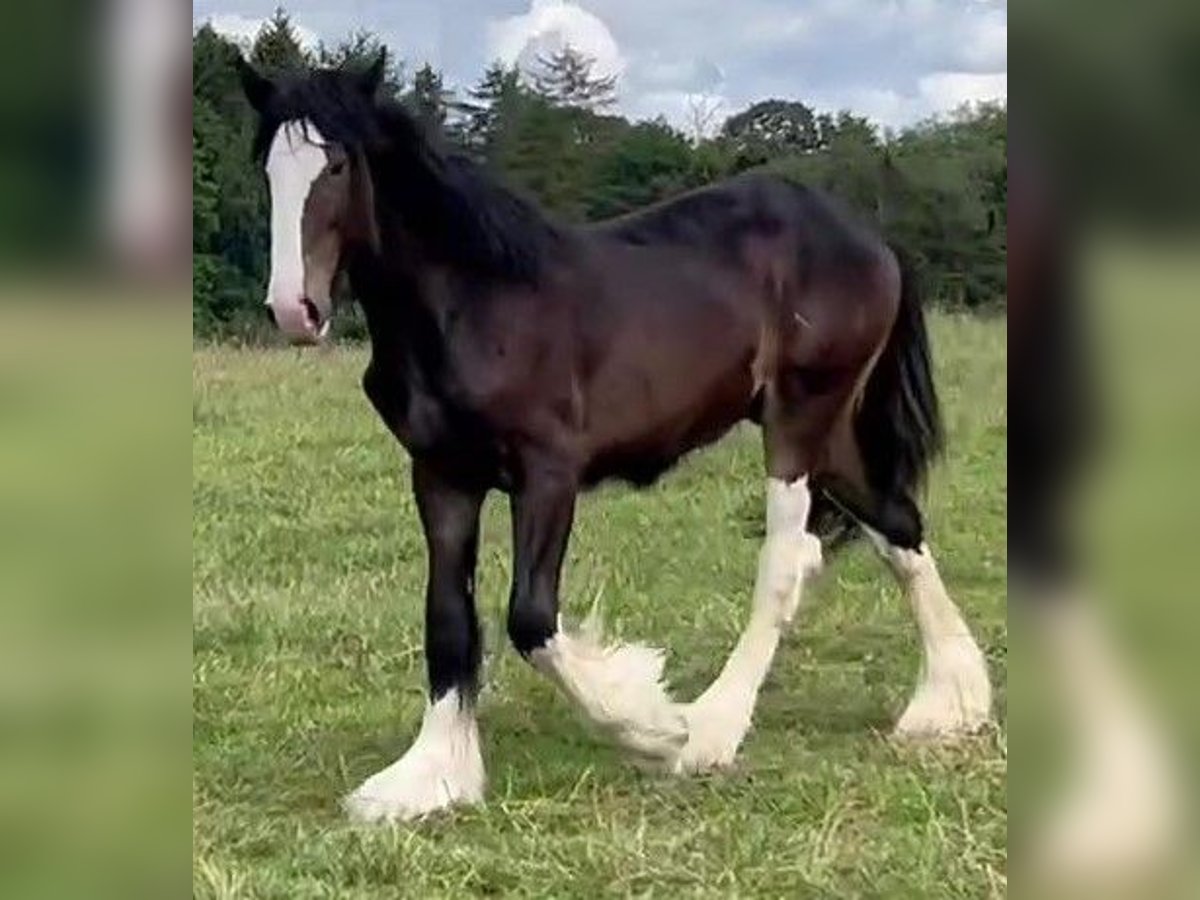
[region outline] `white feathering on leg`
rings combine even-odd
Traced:
[[[483,798],[485,775],[474,708],[461,700],[458,690],[450,690],[426,709],[421,729],[409,750],[396,762],[372,776],[345,798],[344,805],[351,818],[364,822],[397,821],[411,820],[453,805],[480,803]]]
[[[599,606],[595,605],[576,634],[564,630],[560,622],[558,631],[545,645],[529,654],[534,665],[555,679],[563,689],[581,708],[590,721],[610,735],[624,747],[652,758],[666,760],[674,757],[687,738],[686,722],[678,705],[671,700],[662,678],[665,661],[664,651],[640,644],[616,643],[604,646]]]
[[[928,547],[923,544],[916,550],[907,550],[889,545],[882,535],[868,528],[867,533],[903,585],[912,606],[922,640],[923,658],[917,688],[893,732],[900,739],[936,739],[951,738],[977,732],[991,720],[991,687],[985,659],[956,605],[949,597]]]

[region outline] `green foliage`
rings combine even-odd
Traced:
[[[1007,116],[1004,107],[987,106],[916,126],[895,136],[881,136],[867,120],[848,113],[817,113],[799,100],[765,100],[730,118],[714,140],[690,141],[663,121],[633,123],[606,112],[616,98],[617,80],[593,75],[593,61],[569,47],[542,60],[530,81],[517,69],[494,62],[460,101],[446,85],[441,73],[426,63],[406,83],[404,66],[371,31],[359,31],[333,46],[322,44],[311,54],[304,49],[286,13],[279,9],[252,44],[252,59],[269,70],[290,70],[309,64],[363,68],[387,52],[383,92],[408,104],[422,121],[564,221],[583,222],[623,214],[756,166],[832,192],[877,225],[919,265],[928,297],[947,305],[975,307],[999,301],[1006,291]],[[261,304],[269,266],[269,205],[263,178],[248,155],[255,119],[241,92],[235,66],[240,48],[205,25],[193,37],[193,176],[194,330],[201,337],[261,329]],[[338,334],[361,335],[361,321],[340,313]]]
[[[821,187],[843,200],[881,228],[891,243],[903,251],[919,270],[926,295],[945,306],[975,308],[995,303],[1005,297],[1007,280],[1005,234],[1007,186],[1007,115],[1003,106],[985,105],[973,110],[964,108],[948,119],[925,122],[888,141],[882,142],[866,121],[843,113],[824,128],[823,146],[813,152],[784,156],[771,161],[765,168],[805,184]]]
[[[415,72],[411,90],[404,97],[404,101],[419,121],[431,132],[440,131],[445,125],[448,112],[453,102],[453,93],[445,88],[442,75],[427,62]]]
[[[253,113],[243,96],[234,65],[240,50],[206,25],[197,31],[193,43],[193,326],[197,336],[226,332],[239,318],[246,319],[261,304],[268,261],[268,207],[261,176],[250,161],[250,145],[254,124]]]
[[[706,180],[697,177],[692,148],[685,138],[662,121],[641,123],[625,128],[609,149],[594,165],[587,206],[588,218],[601,219],[625,213],[681,192]]]
[[[276,12],[259,33],[254,43],[251,55],[252,61],[264,70],[274,72],[286,72],[302,69],[309,61],[289,16],[282,8],[277,8]]]
[[[729,118],[721,129],[721,136],[731,148],[738,170],[762,164],[782,155],[812,151],[822,146],[822,138],[814,111],[802,102],[772,99],[753,104],[746,110]]]
[[[803,184],[820,187],[837,196],[861,213],[878,221],[882,219],[881,209],[886,160],[884,147],[873,128],[864,120],[843,112],[836,119],[826,116],[822,129],[822,145],[807,152],[781,156],[771,161],[767,168]]]
[[[904,247],[925,273],[927,290],[945,304],[975,307],[994,301],[1006,292],[1007,113],[1001,106],[984,106],[974,111],[962,110],[947,122],[926,123],[901,135],[891,152],[899,174],[890,200],[892,212],[886,225],[895,242]]]
[[[477,158],[487,160],[496,158],[505,129],[506,113],[511,114],[513,106],[519,102],[523,88],[519,71],[515,67],[508,68],[498,61],[491,64],[485,71],[479,82],[467,92],[469,99],[457,102],[454,107],[460,122],[459,138],[463,146]]]
[[[511,183],[534,197],[547,209],[561,218],[574,221],[582,220],[586,207],[586,168],[591,160],[583,133],[593,124],[589,113],[557,107],[541,96],[523,90],[503,103],[500,111],[499,132],[488,161],[506,175]]]
[[[385,59],[384,72],[380,88],[380,95],[395,98],[402,94],[405,82],[403,65],[394,58],[390,50],[371,31],[361,30],[350,34],[347,38],[332,46],[322,43],[317,47],[315,63],[320,67],[341,68],[357,71],[365,71],[383,55]]]
[[[210,104],[205,99],[196,99],[193,105],[193,145],[192,150],[193,172],[193,189],[192,193],[193,223],[192,231],[194,244],[203,247],[213,246],[220,232],[219,199],[216,175],[220,148],[212,146],[212,137],[218,133],[219,121]]]

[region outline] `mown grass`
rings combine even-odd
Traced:
[[[490,784],[487,805],[403,828],[358,827],[343,820],[340,795],[399,755],[415,731],[423,708],[422,607],[423,552],[403,452],[378,422],[357,386],[366,353],[360,349],[250,351],[197,349],[193,360],[194,892],[199,897],[685,896],[994,897],[1006,892],[1006,747],[1004,729],[954,749],[895,747],[884,735],[912,689],[919,658],[914,626],[891,578],[864,548],[852,548],[829,565],[777,657],[736,772],[707,778],[677,779],[641,771],[589,734],[564,701],[506,646],[501,623],[510,570],[507,512],[499,496],[486,509],[478,591],[489,653],[480,713]],[[581,503],[565,575],[565,613],[578,619],[599,595],[611,630],[669,648],[668,672],[678,697],[690,700],[715,675],[746,618],[758,544],[763,482],[757,434],[747,429],[691,459],[651,490],[602,489]],[[988,655],[1003,717],[1006,664],[1006,340],[1003,322],[938,315],[933,335],[950,438],[948,457],[932,479],[927,506],[931,536],[944,575]]]

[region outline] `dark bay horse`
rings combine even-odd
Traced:
[[[803,584],[821,565],[820,525],[837,521],[866,532],[907,589],[922,637],[924,660],[918,689],[896,728],[901,735],[942,736],[975,730],[989,717],[990,688],[984,659],[938,576],[913,495],[942,438],[923,318],[911,281],[888,246],[824,196],[772,177],[744,176],[590,228],[557,225],[474,163],[444,151],[397,103],[377,98],[381,64],[364,73],[322,70],[276,82],[242,64],[242,83],[261,120],[255,149],[266,170],[272,200],[269,310],[280,329],[297,342],[319,342],[328,330],[334,274],[345,271],[368,322],[373,354],[362,384],[370,401],[412,457],[412,484],[427,544],[426,633],[429,703],[416,741],[403,757],[365,782],[346,799],[350,814],[364,820],[400,820],[482,798],[485,778],[474,709],[481,649],[473,592],[480,507],[489,489],[511,496],[515,564],[506,627],[516,649],[618,742],[678,773],[729,766],[750,725],[755,702],[783,629],[798,608]],[[663,653],[637,644],[603,645],[597,630],[564,631],[559,615],[560,573],[579,491],[608,478],[648,485],[687,452],[712,442],[744,419],[761,424],[766,457],[766,527],[749,624],[717,679],[694,703],[674,703],[662,683]]]

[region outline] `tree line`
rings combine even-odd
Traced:
[[[852,112],[819,113],[798,99],[766,99],[727,119],[715,134],[681,132],[663,120],[631,122],[613,112],[619,87],[616,77],[598,77],[589,58],[570,47],[540,58],[530,74],[495,62],[465,92],[452,90],[428,63],[410,71],[373,33],[361,31],[335,44],[305,50],[286,12],[279,10],[248,48],[251,61],[265,71],[284,72],[311,65],[365,66],[382,52],[388,59],[383,90],[405,103],[430,131],[497,172],[506,183],[530,196],[561,221],[584,222],[617,215],[750,169],[770,171],[834,193],[880,227],[918,268],[927,297],[952,308],[982,308],[1002,302],[1006,290],[1007,112],[1001,105],[981,105],[886,135]],[[234,62],[243,49],[205,24],[193,36],[193,332],[198,338],[251,334],[262,326],[261,306],[269,263],[269,203],[263,177],[249,159],[254,117],[241,92]],[[354,334],[355,316],[342,317],[344,334]]]

